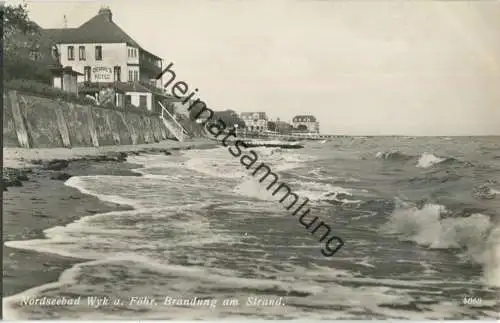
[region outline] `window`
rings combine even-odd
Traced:
[[[95,49],[95,60],[102,60],[102,46],[96,46]]]
[[[147,96],[145,95],[140,95],[139,100],[140,100],[139,102],[139,106],[142,108],[147,108]]]
[[[128,74],[128,81],[131,82],[133,81],[133,71],[129,71]]]
[[[128,57],[136,57],[136,49],[132,48],[129,48],[128,51]]]
[[[79,60],[81,61],[85,61],[86,59],[86,57],[85,46],[79,46]]]
[[[115,66],[114,69],[114,81],[117,82],[121,82],[121,67],[119,66]]]
[[[125,104],[126,106],[130,106],[132,104],[131,95],[126,95],[125,98]]]
[[[134,81],[138,81],[139,79],[139,72],[138,71],[134,71]]]
[[[89,66],[85,66],[84,69],[84,81],[86,82],[90,82],[91,80],[91,67]]]
[[[41,60],[41,53],[37,50],[31,50],[29,54],[30,59],[35,61],[40,60]]]
[[[74,60],[74,46],[68,46],[68,60]]]

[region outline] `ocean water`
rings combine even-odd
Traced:
[[[110,319],[115,318],[161,319],[263,318],[270,319],[355,319],[384,318],[439,319],[498,319],[500,280],[500,137],[438,138],[347,138],[307,144],[304,149],[288,150],[265,148],[255,149],[260,161],[268,164],[302,199],[309,198],[310,214],[320,218],[346,243],[334,256],[322,256],[319,235],[313,235],[255,178],[224,148],[185,151],[176,156],[150,155],[129,157],[128,161],[142,165],[140,177],[102,176],[72,177],[65,184],[104,200],[133,205],[135,210],[92,215],[63,227],[55,227],[45,231],[46,239],[8,242],[7,246],[86,259],[64,272],[57,282],[37,287],[5,299],[3,303],[6,318]],[[44,297],[82,298],[79,305],[57,306],[23,306],[21,302]],[[88,306],[88,297],[110,298],[110,305]],[[141,296],[156,300],[156,305],[130,303],[131,298]],[[164,304],[166,298],[193,300],[195,304]],[[247,303],[249,297],[262,300],[260,306]]]

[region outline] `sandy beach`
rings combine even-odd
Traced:
[[[5,193],[5,234],[6,240],[4,278],[4,317],[10,319],[217,319],[221,318],[338,319],[390,318],[395,319],[489,319],[498,317],[498,276],[496,254],[498,203],[498,182],[491,179],[498,174],[497,142],[495,138],[476,138],[473,146],[468,146],[467,138],[455,138],[449,141],[399,138],[344,138],[327,144],[309,143],[302,149],[283,149],[255,148],[260,156],[303,198],[308,197],[310,212],[332,227],[332,233],[347,242],[335,257],[325,257],[318,239],[305,231],[306,226],[273,199],[264,186],[224,148],[180,150],[208,146],[189,143],[170,147],[115,151],[84,156],[58,155],[59,159],[41,154],[22,160],[31,167],[18,177],[22,186],[10,186]],[[24,303],[27,296],[33,299],[82,298],[81,304],[66,306]],[[217,301],[215,308],[182,306],[164,300],[197,298]],[[275,300],[282,297],[284,306],[256,306],[252,300]],[[476,261],[466,250],[484,251],[485,257]],[[138,296],[154,300],[154,306],[136,304]],[[96,307],[88,299],[111,300],[106,306]],[[435,155],[429,156],[421,148],[424,143],[431,144]],[[125,206],[132,205],[134,209],[102,214]],[[421,204],[431,193],[437,198]],[[223,305],[226,300],[237,300],[231,306]],[[409,147],[392,153],[394,147]],[[431,247],[436,241],[448,243]],[[484,210],[476,211],[479,201]],[[429,227],[441,230],[428,232]],[[90,197],[77,192],[89,192]]]
[[[184,142],[166,141],[161,143],[131,146],[111,146],[96,148],[87,147],[68,149],[36,149],[4,148],[4,171],[19,171],[24,177],[19,186],[8,185],[3,194],[3,222],[3,231],[4,241],[36,239],[44,238],[43,230],[56,226],[63,226],[85,216],[119,210],[130,209],[130,207],[101,201],[95,197],[84,194],[73,188],[63,185],[70,176],[99,175],[141,176],[130,170],[140,166],[124,162],[128,154],[171,154],[177,150],[215,147],[214,143],[203,140]],[[3,246],[4,257],[3,278],[3,296],[9,296],[39,285],[57,280],[62,271],[82,260],[10,248]]]
[[[17,168],[30,167],[34,165],[31,161],[47,161],[59,159],[70,160],[109,155],[113,155],[117,153],[136,153],[159,152],[180,150],[196,148],[200,149],[202,148],[215,147],[217,143],[207,139],[197,139],[181,142],[169,140],[157,143],[133,145],[90,147],[60,148],[37,148],[33,149],[17,148],[3,148],[3,168]]]

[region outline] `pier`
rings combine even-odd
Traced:
[[[237,136],[244,139],[259,139],[278,140],[289,141],[312,140],[323,140],[332,139],[336,137],[342,137],[344,136],[338,135],[325,134],[313,133],[299,133],[283,134],[270,132],[260,133],[254,133],[246,132],[237,132]]]

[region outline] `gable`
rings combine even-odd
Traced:
[[[101,9],[98,14],[77,28],[48,29],[44,29],[43,32],[46,36],[61,44],[66,44],[105,43],[125,43],[130,46],[138,48],[159,59],[159,57],[149,52],[142,47],[131,37],[116,24],[112,19],[112,15],[110,9]]]

